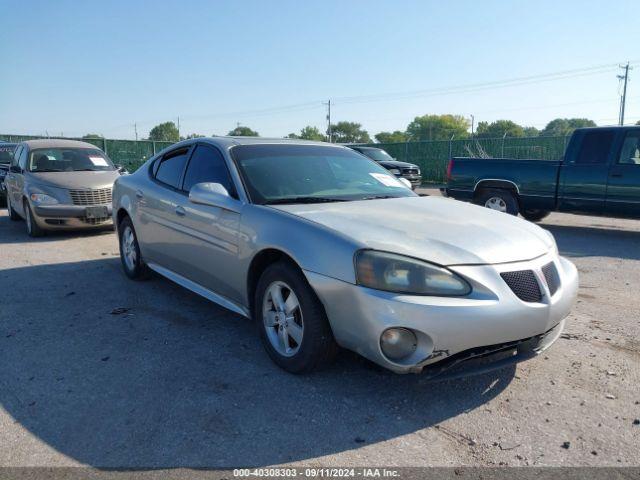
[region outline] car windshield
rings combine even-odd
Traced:
[[[352,149],[316,145],[258,144],[235,146],[231,151],[252,201],[259,204],[294,203],[316,203],[332,201],[345,201],[416,196],[413,192],[401,183],[384,168],[356,153]]]
[[[82,171],[111,171],[116,169],[110,159],[99,149],[89,148],[51,148],[49,149],[35,149],[30,154],[28,168],[30,172],[59,172]]]
[[[16,147],[15,144],[6,145],[0,144],[0,164],[9,164],[13,158],[13,153]]]
[[[361,152],[365,155],[374,160],[379,161],[392,161],[394,160],[385,150],[374,148],[369,149],[362,149]]]

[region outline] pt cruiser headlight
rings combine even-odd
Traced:
[[[450,270],[413,258],[386,252],[382,252],[370,250],[361,250],[356,255],[355,261],[356,267],[356,279],[358,284],[369,288],[392,292],[419,295],[442,296],[463,296],[471,293],[471,287],[465,280]]]
[[[42,205],[48,205],[55,204],[59,203],[58,200],[51,196],[43,193],[32,193],[30,196],[31,200],[35,203]]]

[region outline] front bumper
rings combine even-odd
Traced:
[[[419,187],[422,183],[422,179],[421,175],[401,175],[403,174],[397,176],[400,178],[403,178],[409,181],[414,188]]]
[[[558,338],[563,327],[563,321],[574,304],[578,288],[578,275],[575,266],[566,259],[551,253],[530,261],[496,265],[478,265],[449,267],[472,284],[473,291],[468,297],[436,297],[401,295],[369,289],[305,270],[308,280],[324,305],[337,343],[397,373],[418,372],[465,352],[478,356],[474,352],[479,348],[544,338],[528,350],[534,355],[547,348]],[[391,361],[382,352],[379,341],[381,334],[389,327],[402,327],[412,329],[418,338],[418,345],[414,354],[401,361]],[[542,301],[531,304],[520,300],[500,276],[500,272],[509,272],[533,269],[543,292]],[[552,296],[541,273],[542,267],[552,261],[555,263],[561,286]]]
[[[109,226],[113,224],[112,217],[112,204],[102,205],[107,207],[108,216],[97,218],[87,218],[86,213],[86,208],[92,206],[82,206],[66,204],[56,204],[54,205],[32,205],[32,210],[34,215],[34,219],[41,228],[51,230],[78,229],[93,228]]]

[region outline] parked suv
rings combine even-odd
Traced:
[[[414,189],[420,186],[422,179],[420,170],[418,166],[410,163],[397,161],[384,150],[379,148],[372,147],[350,146],[354,150],[361,153],[377,162],[398,178],[404,178],[411,183],[411,188]]]
[[[112,209],[111,203],[113,183],[120,175],[110,159],[99,149],[88,143],[78,141],[45,139],[22,142],[16,148],[5,181],[7,193],[7,207],[11,221],[25,218],[28,234],[33,237],[42,236],[46,230],[90,228],[112,225],[111,215]]]
[[[7,172],[8,172],[9,166],[13,157],[13,153],[16,147],[15,143],[0,142],[0,201],[4,202],[6,197],[6,192],[4,182],[5,177]]]

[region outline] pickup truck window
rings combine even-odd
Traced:
[[[595,131],[587,131],[583,136],[579,152],[576,158],[575,164],[602,164],[607,162],[607,158],[609,153],[614,136],[614,130],[597,130]]]
[[[618,160],[617,164],[631,164],[640,165],[640,130],[636,130],[627,132]]]

